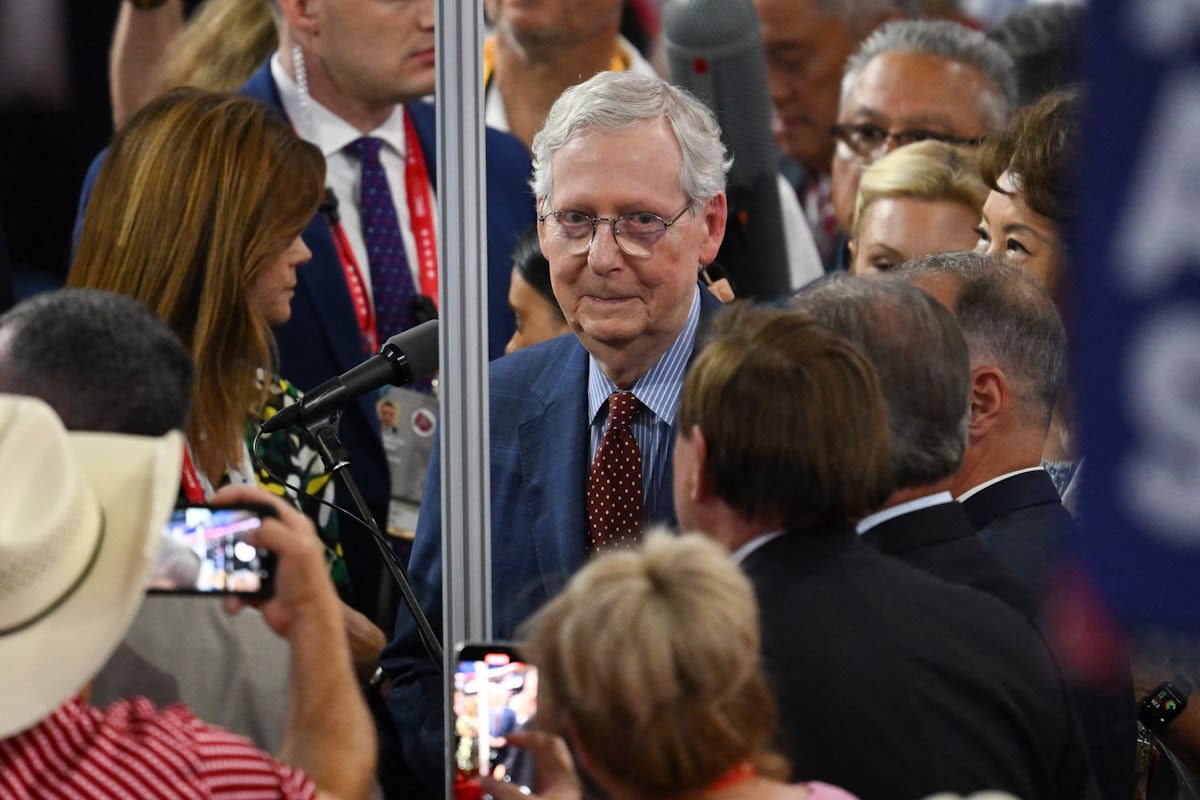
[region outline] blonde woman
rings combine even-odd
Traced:
[[[205,0],[185,22],[183,4],[178,0],[167,0],[151,10],[135,8],[133,3],[121,3],[114,31],[110,57],[109,79],[114,128],[119,129],[149,100],[166,90],[185,85],[215,91],[235,91],[278,47],[278,37],[269,0]]]
[[[977,242],[976,226],[988,191],[979,175],[974,152],[938,141],[929,140],[899,147],[864,170],[859,186],[849,246],[852,259],[851,272],[858,275],[867,275],[888,270],[914,258],[935,253],[972,250]]]
[[[662,532],[650,534],[639,550],[613,553],[594,560],[574,577],[566,589],[531,620],[523,653],[539,670],[538,732],[510,735],[510,740],[534,750],[541,797],[568,800],[582,796],[564,740],[569,741],[580,765],[613,800],[653,798],[799,800],[849,800],[849,793],[822,783],[786,785],[787,763],[768,748],[778,716],[761,667],[757,609],[751,584],[721,547],[697,534],[678,537]],[[486,779],[484,789],[501,800],[526,796],[511,785]]]

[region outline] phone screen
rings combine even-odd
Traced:
[[[532,762],[528,753],[507,743],[506,735],[525,728],[536,712],[537,694],[537,667],[522,661],[515,646],[504,644],[468,644],[459,646],[453,698],[455,726],[454,780],[455,796],[460,798],[479,797],[478,777],[485,774],[528,787],[532,781]]]
[[[274,554],[245,542],[245,536],[260,527],[263,516],[273,516],[274,512],[267,507],[231,507],[187,506],[176,509],[163,529],[160,551],[152,572],[148,588],[150,592],[197,594],[236,594],[262,597],[271,594],[274,562]]]

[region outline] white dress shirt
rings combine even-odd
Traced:
[[[997,483],[1013,476],[1025,473],[1039,471],[1043,471],[1042,466],[1027,468],[1014,471],[1001,475],[977,485],[959,495],[956,499],[960,502],[964,501],[979,492]]]
[[[395,205],[408,262],[413,273],[414,285],[420,288],[416,241],[412,229],[405,180],[406,139],[403,106],[399,105],[381,126],[365,134],[310,97],[303,107],[296,84],[287,73],[277,52],[271,59],[271,71],[284,108],[298,135],[317,146],[325,157],[327,166],[326,183],[337,199],[341,223],[357,262],[369,297],[372,288],[366,248],[363,236],[360,211],[361,168],[359,160],[343,150],[347,145],[364,135],[376,137],[384,141],[380,155]]]
[[[856,525],[857,534],[863,534],[872,528],[889,520],[910,512],[937,505],[953,502],[954,498],[949,491],[942,491],[892,506],[865,517]]]

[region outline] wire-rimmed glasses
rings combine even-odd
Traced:
[[[582,255],[588,251],[595,236],[598,225],[602,222],[611,223],[614,238],[619,248],[628,256],[641,258],[649,256],[654,246],[679,219],[691,208],[693,204],[690,200],[686,206],[669,220],[649,212],[635,212],[624,214],[616,218],[591,216],[580,211],[566,209],[547,212],[538,217],[539,222],[547,225],[554,241],[560,242],[569,255]]]

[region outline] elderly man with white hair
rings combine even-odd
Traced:
[[[644,523],[674,521],[671,475],[675,415],[685,370],[697,340],[697,330],[719,304],[697,281],[698,269],[714,259],[725,231],[727,158],[713,114],[694,97],[658,78],[606,71],[563,93],[534,142],[534,191],[538,202],[540,242],[550,265],[552,288],[572,332],[493,362],[490,377],[493,635],[511,638],[518,624],[558,591],[593,551],[638,540]],[[409,614],[400,611],[395,638],[383,655],[383,671],[391,679],[390,708],[402,737],[407,761],[422,772],[429,787],[441,786],[441,679],[425,654]],[[442,619],[440,466],[435,454],[428,476],[410,569],[415,590],[430,621]]]

